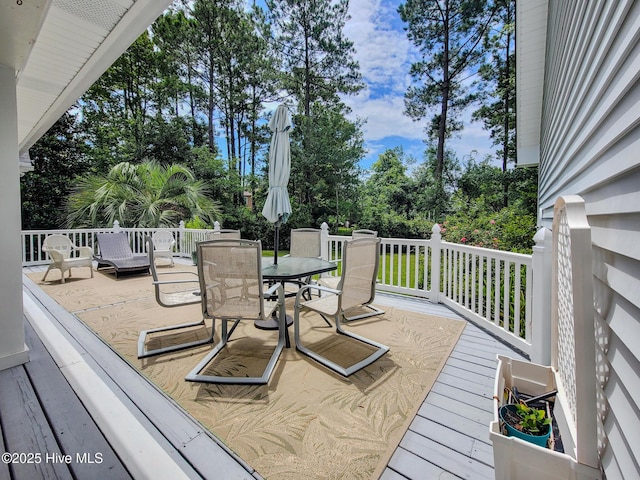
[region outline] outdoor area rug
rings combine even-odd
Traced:
[[[150,276],[115,277],[101,272],[90,278],[77,274],[63,285],[54,271],[43,284],[42,273],[29,275],[46,293],[79,318],[116,351],[225,443],[266,479],[374,479],[381,473],[430,389],[463,330],[465,322],[389,308],[384,315],[348,323],[344,328],[390,346],[390,351],[378,361],[347,378],[336,374],[291,348],[284,350],[268,384],[259,386],[217,385],[186,382],[183,377],[212,349],[210,345],[139,360],[137,356],[137,341],[140,330],[200,320],[200,304],[165,309],[156,303]],[[243,375],[262,370],[277,340],[277,332],[256,329],[251,321],[242,321],[234,332],[226,352],[206,373]],[[363,354],[351,339],[338,335],[318,315],[307,313],[301,317],[302,340],[338,360]],[[208,329],[201,327],[179,334],[165,333],[149,342],[151,347],[206,335]],[[171,271],[196,268],[176,265]],[[288,303],[287,312],[293,313],[292,303]],[[220,332],[220,321],[216,322],[216,332]],[[289,333],[293,344],[292,326]]]

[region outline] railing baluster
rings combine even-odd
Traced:
[[[478,286],[477,277],[477,268],[476,264],[478,257],[474,253],[471,258],[471,300],[472,310],[477,313],[476,300],[476,295]]]
[[[533,268],[526,268],[526,276],[525,307],[525,339],[532,339],[532,322],[533,302],[531,301],[533,293]]]
[[[495,259],[495,267],[494,290],[494,316],[493,323],[496,325],[500,325],[499,319],[500,315],[500,294],[501,262],[499,259]]]
[[[410,274],[411,272],[411,247],[408,245],[406,245],[405,248],[406,255],[405,260],[405,285],[403,285],[407,288],[411,288]]]
[[[479,257],[479,261],[478,268],[479,266],[478,275],[478,309],[477,311],[480,316],[482,316],[484,305],[483,298],[484,300],[484,290],[483,286],[484,276],[484,266],[485,258],[482,254]]]
[[[520,309],[521,276],[521,264],[517,262],[514,262],[515,273],[514,286],[514,332],[518,337],[522,336]]]
[[[504,328],[508,331],[515,332],[515,328],[512,329],[511,323],[510,304],[510,270],[511,262],[504,260],[504,274],[503,307],[504,310],[503,315],[503,324]]]

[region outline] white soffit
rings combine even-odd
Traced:
[[[17,71],[18,132],[20,153],[26,151],[99,77],[168,6],[172,0],[51,0],[47,2],[41,0],[42,4],[49,3],[25,61],[14,65]],[[18,15],[19,7],[8,12],[14,17],[3,20],[9,22],[24,22],[24,14]],[[24,38],[18,37],[16,41],[25,42]],[[32,0],[23,0],[23,6]],[[4,34],[0,34],[0,38],[4,41]]]
[[[534,165],[539,164],[540,140],[545,64],[545,56],[547,29],[548,0],[516,0],[516,82],[517,96],[516,100],[517,118],[516,128],[517,142],[517,162],[518,166]]]
[[[27,2],[23,0],[20,5],[17,0],[1,0],[0,5],[0,64],[11,67],[15,70],[20,70],[26,61],[36,38],[42,22],[46,15],[50,0],[35,0]]]

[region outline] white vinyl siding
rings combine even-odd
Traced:
[[[640,305],[640,3],[629,0],[609,1],[605,0],[557,1],[549,3],[540,149],[539,202],[542,224],[550,226],[554,202],[560,195],[577,194],[585,199],[588,219],[592,228],[594,291],[599,391],[602,425],[600,433],[602,462],[607,479],[640,477]]]

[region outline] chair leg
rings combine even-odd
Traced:
[[[178,325],[163,327],[141,331],[138,340],[138,358],[145,358],[170,352],[182,350],[209,343],[213,343],[213,339],[215,331],[214,326],[216,324],[212,324],[211,334],[207,338],[181,344],[173,345],[156,349],[148,350],[145,347],[147,336],[153,333],[164,332],[205,325],[205,320],[203,319],[197,322],[186,323]]]
[[[42,279],[42,283],[43,282],[45,281],[48,274],[52,268],[52,264],[51,266],[50,264]]]
[[[207,366],[220,352],[225,346],[231,333],[237,325],[240,320],[236,320],[231,330],[227,333],[227,322],[231,320],[222,319],[222,329],[220,342],[215,346],[213,350],[198,363],[185,378],[186,381],[197,382],[220,384],[266,384],[268,381],[275,367],[277,361],[285,344],[286,320],[284,314],[284,308],[279,316],[278,343],[274,350],[266,367],[265,368],[261,377],[233,377],[200,374]]]
[[[294,309],[294,333],[296,348],[299,351],[332,370],[346,377],[369,365],[388,352],[389,347],[385,345],[355,334],[343,330],[340,324],[339,313],[334,318],[337,333],[351,338],[362,343],[369,345],[377,349],[368,356],[360,361],[348,367],[344,367],[339,365],[322,355],[309,349],[303,345],[300,338],[299,317],[300,307]]]
[[[384,311],[370,304],[365,305],[361,306],[367,308],[372,311],[370,312],[352,316],[344,316],[344,322],[350,322],[356,320],[370,317],[384,314]]]

